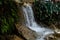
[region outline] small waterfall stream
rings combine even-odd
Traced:
[[[31,6],[28,2],[27,5],[25,2],[23,7],[22,5],[22,8],[25,19],[25,22],[26,26],[30,28],[30,29],[35,31],[36,32],[38,36],[36,40],[44,40],[44,37],[47,35],[54,33],[53,30],[39,26],[35,21],[33,11]]]

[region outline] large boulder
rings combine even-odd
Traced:
[[[24,25],[16,24],[16,28],[17,28],[19,33],[27,40],[36,40],[37,35],[36,32],[35,32]]]

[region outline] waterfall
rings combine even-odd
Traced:
[[[29,3],[25,3],[24,6],[22,6],[23,13],[25,18],[25,22],[26,26],[30,28],[30,29],[35,31],[36,32],[38,36],[36,40],[44,40],[44,37],[47,35],[54,33],[53,30],[46,28],[42,27],[35,22],[33,11],[31,5]]]

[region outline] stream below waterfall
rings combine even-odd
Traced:
[[[31,5],[28,3],[24,3],[24,6],[22,6],[23,13],[25,18],[25,25],[31,29],[32,30],[36,32],[37,34],[38,35],[36,40],[45,40],[44,37],[50,34],[53,34],[54,32],[54,31],[48,28],[46,28],[42,27],[35,22],[34,15]]]

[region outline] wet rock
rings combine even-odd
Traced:
[[[45,40],[60,40],[60,34],[56,33],[52,34],[51,34],[45,37]]]
[[[45,37],[45,40],[56,40],[56,39],[53,35],[49,35]]]
[[[23,25],[17,24],[16,23],[16,28],[17,28],[19,33],[27,40],[36,40],[37,35],[36,32],[35,32],[27,27]]]

